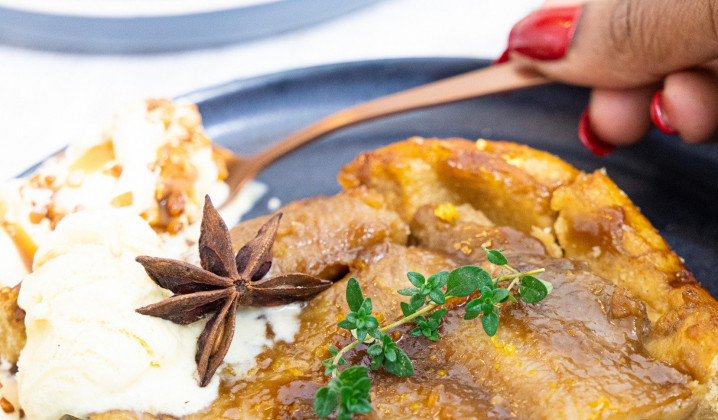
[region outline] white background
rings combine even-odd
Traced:
[[[132,101],[150,97],[168,97],[235,79],[294,68],[328,63],[390,57],[453,56],[493,58],[499,55],[505,46],[508,33],[512,24],[538,6],[541,0],[386,0],[331,21],[277,36],[247,43],[217,48],[178,53],[149,55],[85,55],[35,51],[0,45],[0,180],[10,178],[78,137],[92,132],[112,113]]]

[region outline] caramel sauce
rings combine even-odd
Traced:
[[[220,146],[216,145],[212,145],[212,157],[214,161],[218,168],[218,180],[225,180],[228,176],[228,172],[227,163],[233,159],[234,155],[231,151]]]
[[[34,240],[32,238],[19,223],[13,222],[9,222],[3,219],[1,223],[3,228],[13,241],[24,264],[28,272],[32,271],[33,259],[38,247]]]
[[[324,272],[338,261],[347,261],[348,274],[334,286],[307,303],[299,316],[300,328],[293,343],[280,342],[257,357],[256,364],[243,380],[221,385],[219,397],[209,408],[185,417],[189,419],[314,419],[313,397],[318,389],[330,382],[320,361],[330,357],[329,346],[344,347],[354,339],[336,325],[348,311],[344,298],[347,277],[357,277],[366,296],[372,297],[373,311],[385,326],[401,317],[396,290],[407,286],[406,272],[413,271],[429,274],[467,264],[480,265],[497,275],[499,270],[488,264],[480,246],[488,242],[505,249],[513,267],[523,271],[545,266],[540,277],[554,284],[553,294],[539,304],[507,303],[500,308],[500,331],[492,338],[483,333],[479,320],[464,321],[462,307],[468,299],[449,301],[439,332],[441,338],[437,343],[409,334],[414,325],[405,325],[389,333],[414,363],[414,376],[401,378],[387,374],[383,369],[370,372],[372,412],[360,418],[409,419],[413,418],[510,419],[589,419],[688,418],[701,395],[691,387],[693,378],[652,357],[644,344],[650,328],[644,305],[629,292],[587,271],[585,264],[548,257],[540,242],[514,229],[465,222],[460,219],[451,224],[443,223],[428,207],[411,223],[412,247],[405,246],[406,236],[381,243],[362,241],[346,232],[338,234],[339,227],[351,225],[365,237],[376,238],[382,229],[357,229],[363,219],[377,221],[378,210],[362,213],[368,205],[346,205],[354,198],[341,194],[333,198],[320,198],[291,204],[284,209],[288,229],[281,231],[277,240],[276,267],[284,272],[306,269],[314,274]],[[232,240],[237,245],[254,234],[261,219],[243,223],[232,230]],[[352,366],[371,364],[363,344],[344,356]],[[92,416],[93,420],[118,417],[117,413]],[[472,252],[456,250],[455,243],[465,244]],[[346,260],[348,248],[355,252]],[[402,225],[393,228],[404,233]],[[239,325],[235,334],[242,335]]]
[[[133,192],[126,192],[113,198],[110,202],[111,205],[118,208],[123,207],[131,206],[133,202]]]
[[[543,419],[564,418],[648,418],[659,414],[681,418],[692,410],[695,404],[688,378],[667,365],[653,360],[643,346],[648,321],[642,305],[622,289],[577,267],[573,263],[544,256],[514,254],[513,263],[519,270],[547,266],[543,278],[554,283],[554,293],[540,305],[508,304],[501,311],[501,326],[495,338],[488,337],[475,322],[462,320],[462,302],[452,301],[440,329],[441,340],[437,342],[411,336],[412,325],[401,326],[391,334],[413,361],[415,373],[412,377],[399,378],[380,370],[369,372],[372,379],[372,412],[362,418],[385,418],[400,419],[425,418],[500,419],[529,418]],[[321,361],[329,356],[330,343],[340,348],[353,341],[346,332],[336,327],[336,322],[346,310],[343,297],[346,282],[342,281],[309,303],[300,316],[301,326],[294,343],[280,343],[262,353],[246,379],[220,387],[220,396],[206,411],[186,417],[190,419],[314,419],[313,399],[317,390],[328,383]],[[366,263],[350,273],[361,281],[365,294],[372,297],[375,311],[386,316],[385,323],[396,319],[397,298],[393,290],[406,284],[401,275],[412,269],[428,274],[464,263],[427,250],[396,245],[378,245],[367,251],[359,258]],[[360,347],[345,356],[350,365],[369,365],[371,359]],[[473,252],[470,262],[486,266],[485,257]]]
[[[114,148],[112,141],[108,141],[89,148],[83,155],[70,165],[69,169],[70,173],[74,170],[80,170],[86,173],[92,173],[102,170],[107,164],[115,159]]]

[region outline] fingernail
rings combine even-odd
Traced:
[[[659,90],[654,96],[651,103],[650,112],[651,118],[654,124],[665,134],[674,135],[678,134],[678,132],[672,128],[670,126],[667,122],[665,114],[662,107],[663,106],[663,102],[662,98],[663,90]]]
[[[581,12],[581,6],[565,7],[541,9],[531,14],[517,23],[512,29],[509,36],[509,50],[540,60],[554,60],[562,58],[567,52],[571,39],[574,34],[577,21]]]
[[[509,51],[507,48],[501,55],[498,59],[497,59],[491,64],[494,65],[501,64],[509,61]]]
[[[604,156],[609,154],[615,150],[615,146],[599,139],[592,130],[589,115],[589,107],[586,108],[581,115],[578,126],[578,136],[583,145],[592,153],[596,156]]]

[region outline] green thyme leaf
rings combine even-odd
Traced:
[[[367,349],[367,353],[371,355],[372,356],[377,356],[381,354],[383,352],[381,344],[378,344],[378,343],[371,346]]]
[[[408,272],[407,276],[409,280],[412,284],[413,285],[418,288],[423,287],[426,282],[425,277],[421,274],[417,272]]]
[[[318,417],[328,417],[336,408],[338,404],[338,394],[335,390],[331,390],[327,387],[321,387],[317,392],[315,396],[314,403],[315,411]]]
[[[413,375],[414,371],[411,361],[404,351],[397,347],[397,356],[396,361],[392,362],[388,360],[385,360],[384,365],[385,368],[388,372],[400,377],[404,377]]]
[[[508,300],[509,294],[508,290],[502,288],[498,288],[493,291],[493,300],[499,303],[502,303]]]
[[[466,307],[465,308],[468,313],[468,311],[475,312],[480,312],[481,310],[481,306],[483,303],[483,298],[476,298],[478,299],[474,299],[467,303]]]
[[[508,261],[507,260],[500,250],[491,249],[483,248],[487,255],[489,262],[495,265],[506,265]]]
[[[482,269],[479,273],[478,276],[478,282],[477,289],[480,289],[484,287],[492,287],[493,289],[494,283],[490,274],[486,271]]]
[[[384,359],[384,354],[382,353],[376,356],[373,356],[371,361],[370,366],[372,370],[378,370],[382,365],[383,367]]]
[[[386,356],[387,361],[392,362],[396,362],[397,356],[397,352],[396,348],[389,348],[384,351],[385,358]]]
[[[410,309],[409,304],[408,304],[405,302],[401,302],[400,305],[404,317],[407,317],[415,313],[415,311]]]
[[[341,404],[339,408],[337,415],[337,420],[350,420],[353,418],[354,414],[348,407],[348,405]],[[349,396],[351,395],[350,393]]]
[[[444,308],[433,312],[428,318],[429,325],[433,326],[433,328],[437,328],[440,324],[442,317],[447,313],[448,309]]]
[[[469,311],[467,310],[464,316],[464,317],[465,320],[469,320],[474,319],[480,315],[480,311]]]
[[[357,328],[356,324],[353,323],[345,319],[345,320],[340,321],[337,325],[341,328],[349,330],[353,330]]]
[[[536,279],[539,280],[545,286],[547,290],[547,294],[551,294],[552,290],[553,292],[553,286],[551,282],[545,281],[541,279]]]
[[[429,277],[426,284],[429,289],[434,289],[443,287],[447,283],[449,275],[449,271],[441,271]]]
[[[421,290],[417,288],[404,288],[406,289],[401,289],[397,291],[400,295],[408,296],[412,296],[416,294]]]
[[[343,383],[347,383],[351,384],[356,382],[363,378],[368,378],[368,369],[363,366],[353,366],[346,369],[340,373],[339,378]]]
[[[351,311],[358,311],[364,301],[364,297],[360,286],[358,282],[355,278],[350,278],[347,284],[346,291],[346,299],[349,307]]]
[[[371,406],[369,401],[365,399],[361,399],[356,401],[351,405],[350,404],[349,409],[357,413],[362,414],[369,413],[371,410]]]
[[[498,316],[496,312],[492,312],[487,314],[482,315],[481,322],[482,320],[482,325],[484,330],[488,336],[493,337],[496,333],[499,324],[499,320]]]
[[[524,276],[519,285],[519,293],[521,297],[521,300],[527,303],[536,303],[544,299],[548,294],[548,290],[543,281],[531,276]]]
[[[368,329],[374,329],[378,327],[379,325],[379,323],[377,319],[373,316],[368,316],[365,324]]]
[[[484,314],[489,314],[494,312],[494,306],[492,301],[488,299],[486,299],[482,305],[481,307]]]
[[[381,340],[384,334],[380,331],[378,329],[374,328],[369,330],[368,333],[370,336],[377,340]]]
[[[469,296],[472,293],[478,288],[478,284],[480,273],[485,270],[475,266],[462,266],[452,271],[448,276],[447,283],[446,295],[461,297]]]
[[[445,296],[442,290],[437,288],[430,291],[429,294],[430,299],[435,303],[439,305],[441,305],[445,303]]]
[[[425,302],[425,296],[420,295],[422,294],[418,294],[411,297],[409,304],[409,309],[413,311],[415,311],[424,306]]]
[[[359,310],[360,311],[368,315],[372,312],[372,303],[371,298],[365,298],[361,304]]]

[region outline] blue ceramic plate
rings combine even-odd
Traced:
[[[364,6],[377,0],[133,0],[0,0],[0,42],[31,48],[78,52],[105,53],[154,52],[179,50],[220,45],[274,34],[319,22]]]
[[[269,197],[279,197],[283,203],[320,194],[333,194],[340,190],[335,178],[341,167],[361,152],[412,136],[504,139],[526,144],[555,154],[585,171],[605,167],[611,177],[636,203],[714,296],[718,296],[718,281],[713,273],[718,256],[718,149],[714,146],[686,146],[677,138],[651,132],[648,139],[635,146],[622,149],[607,157],[597,158],[584,149],[575,135],[579,115],[587,101],[587,90],[555,85],[397,116],[342,131],[291,155],[268,169],[258,178],[269,186],[269,194],[249,216],[257,216],[268,212],[266,202]],[[198,104],[210,137],[240,154],[255,152],[280,139],[286,134],[333,112],[359,102],[485,66],[487,62],[468,59],[403,59],[350,63],[296,70],[237,82],[189,94],[184,97]]]

